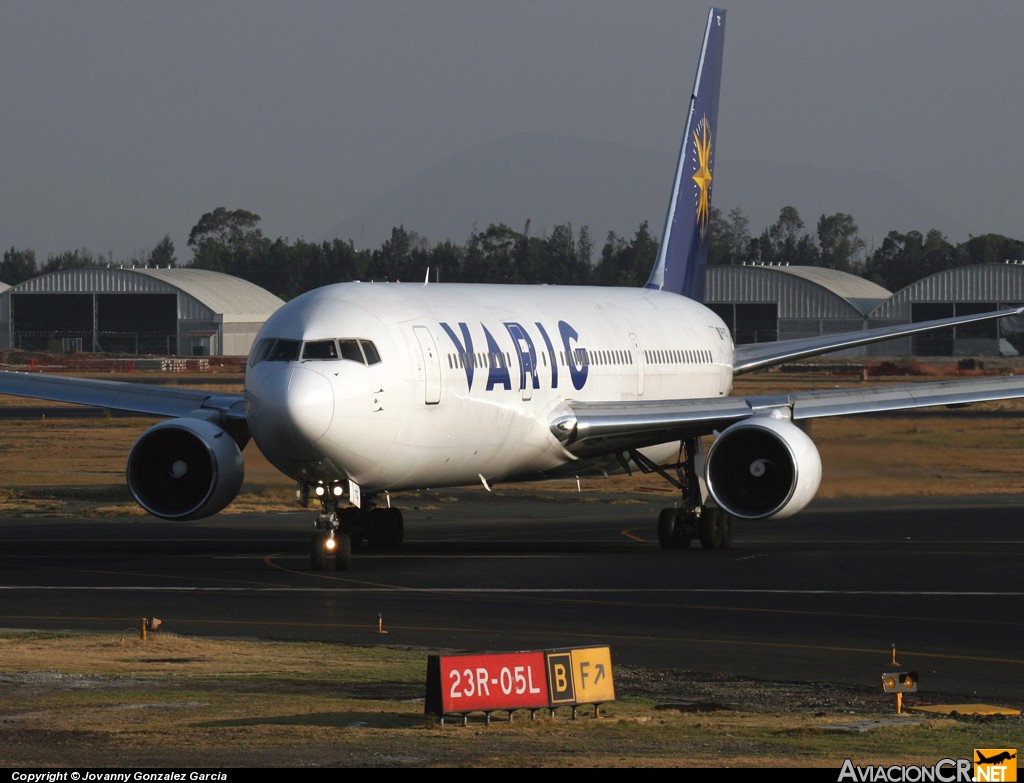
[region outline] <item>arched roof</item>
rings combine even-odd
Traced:
[[[284,304],[283,300],[263,288],[243,279],[211,270],[172,267],[168,268],[141,268],[133,270],[172,285],[192,296],[216,312],[225,315],[225,321],[236,320],[249,320],[250,315],[260,315],[265,318]]]
[[[796,278],[806,284],[795,288],[806,289],[807,284],[821,294],[842,300],[863,316],[893,295],[886,288],[852,274],[824,267],[752,264],[737,266],[708,266],[708,286],[710,295],[715,287],[716,278],[733,277],[750,281],[772,281],[775,288],[783,283],[785,276]],[[724,296],[717,296],[715,300],[722,301],[739,298],[736,291],[729,292],[721,291]]]
[[[283,300],[253,283],[222,273],[208,270],[187,268],[133,268],[113,266],[66,269],[45,274],[13,286],[9,293],[77,292],[140,293],[177,290],[192,298],[211,311],[223,317],[224,322],[247,322],[264,320],[284,304]]]
[[[971,302],[990,303],[997,306],[1018,304],[1024,302],[1024,264],[1010,263],[995,263],[960,266],[941,271],[907,285],[878,307],[872,314],[873,318],[909,317],[909,305],[915,302]]]

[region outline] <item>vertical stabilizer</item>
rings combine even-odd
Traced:
[[[709,14],[670,200],[658,256],[646,287],[674,292],[700,301],[704,300],[706,273],[708,229],[716,142],[716,129],[724,43],[725,9],[712,8]]]

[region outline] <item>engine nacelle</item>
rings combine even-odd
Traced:
[[[788,517],[802,510],[815,496],[821,480],[821,461],[817,450],[810,437],[790,421],[767,415],[757,415],[728,427],[715,441],[707,453],[705,472],[709,492],[719,506],[735,517],[753,520]]]
[[[237,495],[244,477],[244,465],[241,451],[233,438],[215,423],[201,419],[180,418],[163,421],[150,428],[139,437],[129,453],[126,472],[128,486],[137,503],[150,514],[164,519],[183,520],[202,518],[215,514],[228,505]]]

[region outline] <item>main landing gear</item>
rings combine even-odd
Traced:
[[[360,547],[365,539],[374,549],[387,550],[398,550],[404,538],[404,520],[400,510],[392,507],[379,507],[373,504],[373,498],[363,495],[363,508],[351,506],[339,509],[338,504],[344,501],[342,484],[317,484],[312,486],[299,486],[300,501],[312,494],[320,501],[321,509],[314,522],[315,532],[311,539],[310,567],[314,571],[333,569],[340,571],[350,571],[352,564],[352,552]]]
[[[681,444],[680,458],[674,466],[663,467],[655,464],[636,451],[630,452],[629,458],[638,465],[643,472],[656,472],[680,490],[682,500],[674,507],[662,509],[659,515],[657,528],[659,544],[666,549],[688,548],[695,538],[699,540],[702,547],[706,549],[729,548],[732,543],[733,517],[716,506],[707,504],[697,468],[697,461],[702,457],[699,440],[690,438]],[[675,476],[668,470],[675,469]]]

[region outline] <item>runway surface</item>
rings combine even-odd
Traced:
[[[356,551],[352,572],[310,572],[308,552],[313,512],[224,515],[198,522],[168,523],[148,517],[110,520],[0,519],[0,628],[83,629],[120,634],[144,617],[160,617],[165,631],[188,635],[281,639],[438,648],[459,651],[503,651],[608,644],[615,665],[663,667],[777,680],[875,686],[882,671],[917,669],[922,699],[930,693],[1020,708],[1024,705],[1024,591],[1020,576],[1024,542],[1023,497],[817,502],[793,520],[736,524],[732,549],[664,551],[656,543],[655,520],[664,500],[650,496],[544,495],[477,492],[420,497],[405,509],[405,544],[399,552]]]

